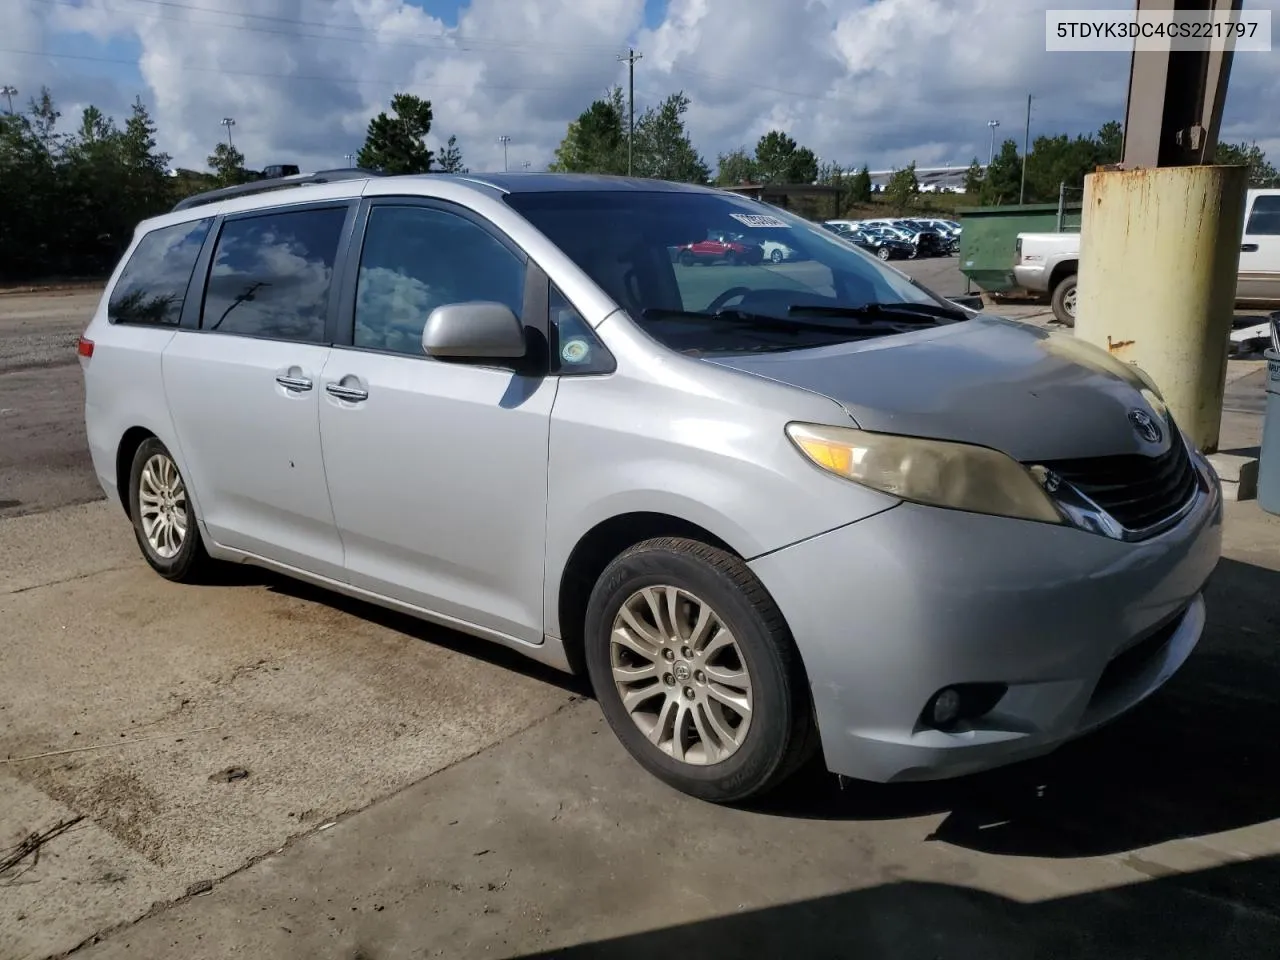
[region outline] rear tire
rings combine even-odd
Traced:
[[[782,251],[779,249],[775,249],[771,252],[770,257],[771,261],[776,264],[782,262],[784,258]]]
[[[727,803],[761,795],[780,784],[816,752],[817,742],[807,684],[798,653],[780,611],[757,578],[740,558],[702,543],[682,538],[659,538],[633,546],[610,563],[593,589],[585,619],[585,661],[592,685],[608,724],[630,754],[648,771],[677,790],[710,802]]]
[[[205,578],[213,564],[202,543],[193,502],[187,485],[170,453],[161,441],[153,437],[143,440],[135,452],[129,475],[128,502],[136,539],[146,561],[161,576],[176,582],[198,582]]]
[[[1058,283],[1053,292],[1051,300],[1051,306],[1056,319],[1067,327],[1075,327],[1075,316],[1077,281],[1077,276],[1073,274],[1066,277]]]
[[[679,253],[678,258],[678,262],[683,266],[688,267],[693,265],[695,261],[694,255],[689,250],[684,250]]]

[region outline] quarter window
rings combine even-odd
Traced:
[[[610,373],[616,368],[614,359],[594,331],[556,286],[551,284],[549,291],[549,310],[552,335],[555,341],[553,371],[560,374],[573,375]]]
[[[187,290],[195,264],[213,220],[208,218],[155,229],[141,238],[113,290],[108,305],[109,320],[119,323],[176,326],[179,322]]]
[[[325,341],[326,322],[336,254],[347,213],[347,206],[280,212],[226,221],[219,236],[202,315],[202,328],[227,334],[315,343]]]
[[[1253,205],[1245,232],[1247,235],[1262,236],[1273,236],[1280,235],[1280,194],[1257,195]]]
[[[421,335],[428,316],[437,306],[472,301],[494,301],[508,306],[517,316],[521,316],[525,271],[522,260],[484,229],[463,216],[427,207],[375,206],[370,214],[362,251],[357,286],[353,343],[355,347],[422,356]]]

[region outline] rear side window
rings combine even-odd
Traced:
[[[108,305],[108,317],[113,322],[119,323],[176,326],[179,322],[187,289],[195,264],[213,220],[208,218],[155,229],[142,237],[125,266],[111,294]]]
[[[316,343],[325,341],[327,315],[337,249],[347,214],[347,205],[328,208],[275,212],[225,222],[217,241],[202,314],[201,329],[242,336]]]
[[[1256,196],[1245,232],[1247,235],[1280,236],[1280,194]]]

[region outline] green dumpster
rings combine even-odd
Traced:
[[[972,283],[985,292],[1002,293],[1016,289],[1013,273],[1016,236],[1024,232],[1058,232],[1058,203],[960,208],[956,209],[963,227],[959,256],[959,269]],[[1081,203],[1075,203],[1064,206],[1062,232],[1079,232],[1081,220]]]

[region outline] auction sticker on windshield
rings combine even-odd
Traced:
[[[746,226],[758,228],[790,228],[787,223],[777,218],[765,215],[732,213],[732,217]]]

